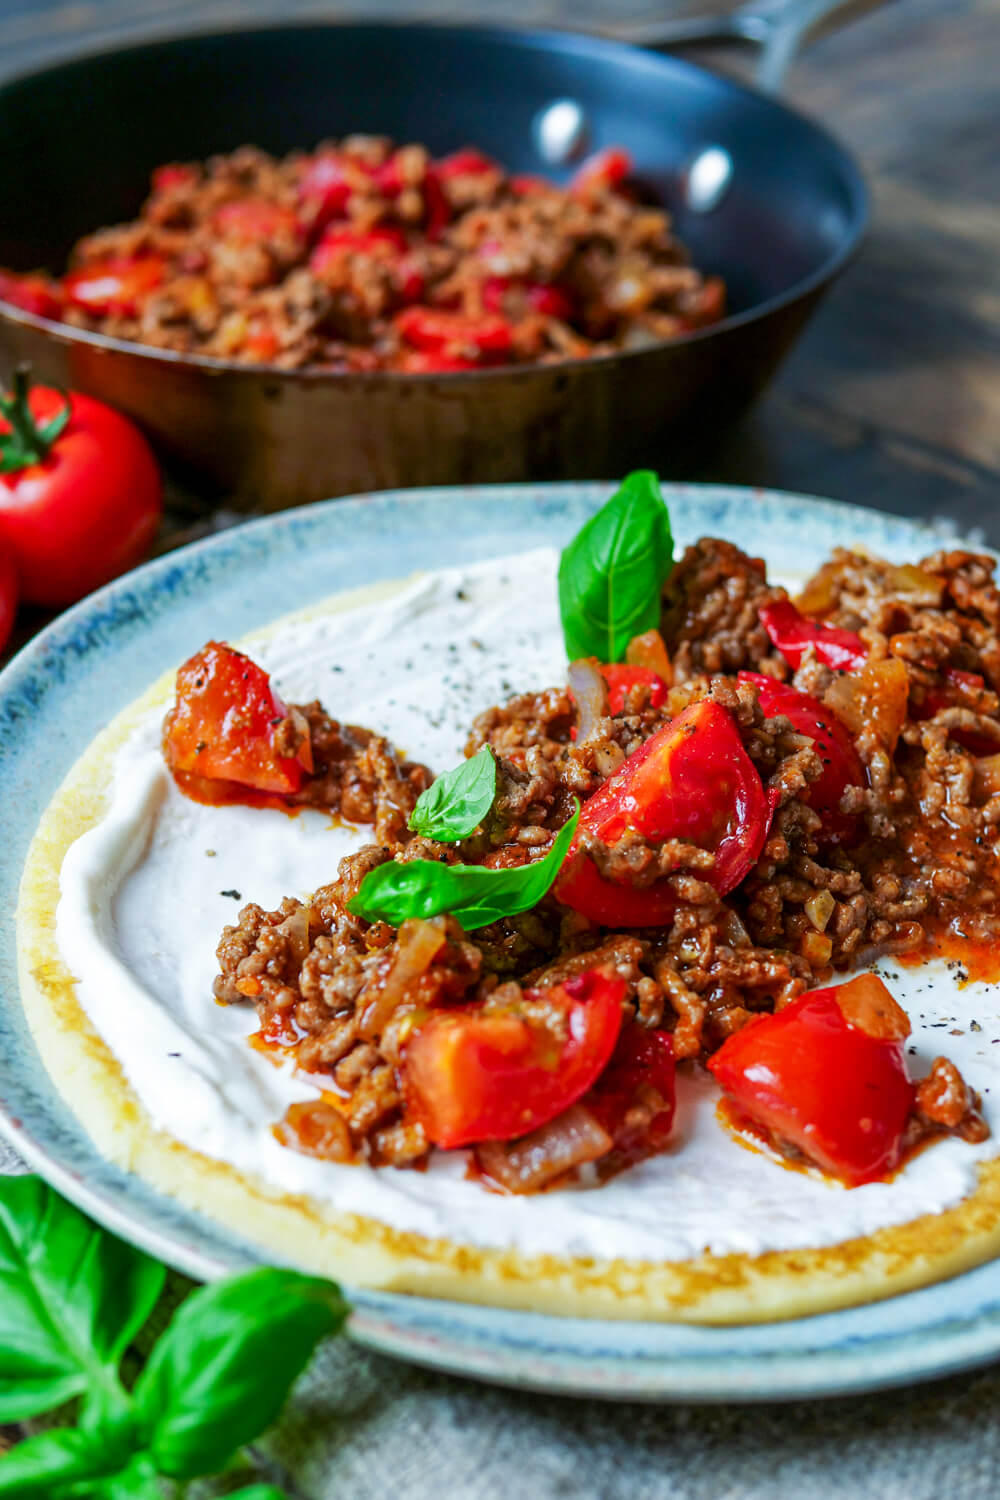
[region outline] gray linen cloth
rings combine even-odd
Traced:
[[[1000,1367],[868,1397],[758,1406],[641,1406],[547,1397],[495,1388],[420,1370],[358,1348],[342,1338],[325,1344],[297,1386],[280,1422],[253,1453],[261,1476],[283,1485],[290,1500],[531,1500],[997,1500],[1000,1491]],[[14,1152],[0,1139],[0,1175],[26,1170]],[[223,1495],[227,1486],[196,1486],[199,1500]],[[173,1294],[182,1294],[185,1283],[177,1277]]]

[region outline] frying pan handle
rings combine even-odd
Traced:
[[[787,69],[797,53],[812,40],[880,7],[887,0],[744,0],[734,11],[722,15],[677,17],[629,33],[628,40],[655,49],[708,41],[735,40],[756,43],[761,49],[761,57],[756,70],[756,82],[764,92],[775,93],[780,90]]]

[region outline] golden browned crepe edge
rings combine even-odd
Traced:
[[[687,1261],[656,1263],[500,1251],[429,1238],[353,1214],[344,1214],[309,1196],[283,1193],[269,1182],[194,1151],[154,1126],[113,1055],[77,1000],[75,981],[61,960],[54,930],[61,863],[70,844],[104,817],[115,755],[142,718],[172,697],[172,671],[114,719],[72,768],[42,818],[27,857],[16,915],[21,1002],[51,1080],[105,1157],[256,1245],[262,1256],[338,1279],[346,1285],[431,1296],[570,1316],[717,1324],[777,1321],[876,1300],[961,1273],[1000,1253],[1000,1160],[980,1164],[978,1189],[954,1208],[828,1248],[703,1257]],[[305,618],[393,595],[402,583],[352,591],[290,618]],[[286,622],[279,621],[246,640],[264,639]]]

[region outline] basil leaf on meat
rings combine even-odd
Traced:
[[[517,868],[501,869],[458,864],[448,865],[431,860],[391,861],[367,873],[357,894],[349,904],[348,910],[371,921],[384,921],[397,928],[406,918],[429,918],[446,913],[454,916],[465,930],[472,930],[534,907],[546,894],[557,877],[577,827],[581,808],[577,801],[573,817],[563,826],[548,853],[541,859]]]
[[[133,1390],[134,1405],[152,1459],[159,1473],[181,1480],[222,1469],[237,1451],[276,1419],[296,1378],[301,1373],[320,1339],[339,1330],[349,1310],[332,1283],[280,1269],[264,1268],[196,1290],[185,1300],[155,1347]]]
[[[35,1176],[7,1178],[0,1187],[0,1422],[14,1422],[33,1416],[77,1395],[114,1393],[120,1356],[151,1313],[166,1277],[163,1265],[100,1229]]]
[[[419,797],[409,821],[409,828],[421,836],[443,842],[454,842],[466,837],[476,829],[490,811],[496,794],[496,762],[490,746],[484,745],[474,756],[439,777]]]
[[[623,660],[630,639],[660,625],[660,591],[673,566],[673,544],[669,516],[656,474],[643,469],[627,476],[614,496],[583,526],[561,555],[558,577],[560,611],[568,658],[596,657],[603,664]]]

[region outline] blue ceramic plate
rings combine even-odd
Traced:
[[[332,502],[245,525],[155,562],[86,600],[53,623],[0,674],[0,912],[0,1125],[11,1142],[44,1177],[103,1224],[199,1279],[239,1270],[255,1263],[253,1248],[102,1160],[60,1099],[39,1060],[18,1004],[12,917],[23,860],[36,823],[66,771],[102,726],[159,675],[211,637],[234,637],[331,592],[429,567],[473,561],[549,543],[561,545],[609,493],[608,485],[576,484],[411,491]],[[366,1291],[354,1295],[353,1335],[373,1347],[431,1366],[518,1386],[623,1399],[741,1401],[853,1392],[945,1374],[1000,1357],[1000,1266],[999,1261],[942,1284],[862,1308],[762,1327],[706,1328],[561,1319]],[[901,561],[932,551],[940,539],[927,529],[895,517],[796,496],[728,488],[671,486],[667,496],[680,545],[704,533],[726,536],[785,570],[813,568],[837,544],[858,543]]]

